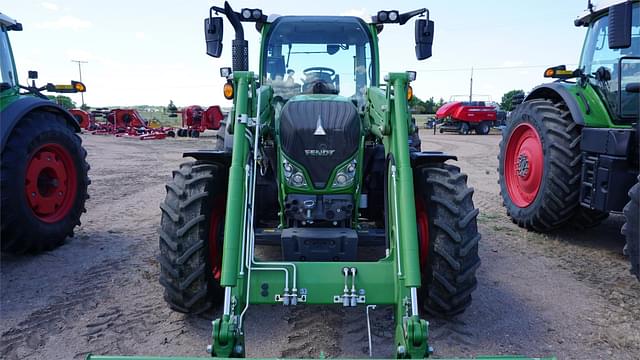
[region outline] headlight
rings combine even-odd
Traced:
[[[354,160],[338,169],[332,187],[345,187],[350,186],[353,184],[356,172],[357,166],[357,162],[354,158]]]
[[[295,187],[304,188],[302,187],[307,187],[306,179],[302,171],[288,161],[283,159],[283,171],[285,179],[288,185]]]

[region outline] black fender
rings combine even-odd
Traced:
[[[33,111],[45,111],[55,113],[61,115],[76,132],[80,132],[81,128],[76,118],[61,106],[51,101],[35,97],[27,96],[15,101],[6,107],[2,112],[0,116],[2,120],[0,122],[1,136],[0,151],[3,151],[7,141],[13,129],[24,116]]]
[[[525,97],[524,101],[536,99],[548,99],[555,102],[562,101],[566,104],[570,111],[574,122],[580,125],[585,125],[581,110],[578,104],[575,96],[570,93],[566,86],[559,82],[554,82],[552,83],[544,84],[536,87]],[[581,94],[577,94],[578,96],[582,96]],[[588,107],[588,104],[584,104]]]
[[[195,151],[183,153],[183,157],[190,157],[194,158],[199,161],[220,163],[226,165],[228,168],[231,165],[232,153],[219,150],[199,150]]]
[[[421,152],[411,152],[410,157],[411,165],[414,170],[417,167],[425,164],[442,163],[446,162],[448,160],[453,160],[458,161],[456,156],[437,151],[423,151]]]

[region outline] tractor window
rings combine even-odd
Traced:
[[[0,34],[0,64],[1,82],[9,84],[12,87],[16,85],[14,73],[14,66],[9,45],[7,34],[3,26],[1,33]]]
[[[608,46],[608,16],[604,16],[596,20],[591,26],[588,33],[582,56],[582,67],[587,74],[592,74],[599,68],[603,66],[613,72],[619,58],[623,56],[640,56],[640,4],[634,4],[632,12],[632,43],[630,47],[625,49],[610,49]]]
[[[275,21],[267,35],[264,58],[263,83],[273,86],[275,95],[287,99],[299,94],[338,94],[356,99],[363,99],[366,88],[372,84],[373,62],[369,32],[366,27],[360,20],[353,18],[331,18],[315,17],[311,18],[291,17],[284,17]]]
[[[627,84],[640,82],[640,44],[640,4],[634,3],[632,11],[631,47],[624,49],[609,49],[608,44],[608,16],[606,15],[594,21],[589,27],[581,60],[581,68],[589,77],[590,82],[600,90],[613,113],[621,114],[623,118],[628,111],[621,111],[625,108],[637,106],[637,94],[628,93],[625,89]],[[610,76],[609,80],[598,79],[596,72],[600,69],[601,74],[606,68],[606,73]],[[628,100],[635,100],[635,104],[627,106]],[[637,118],[637,109],[635,114]]]

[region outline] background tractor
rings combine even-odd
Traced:
[[[640,1],[609,1],[605,7],[589,3],[589,9],[575,21],[575,26],[584,26],[588,29],[578,69],[572,71],[560,66],[547,69],[544,75],[557,81],[534,88],[512,114],[500,144],[499,169],[501,192],[508,215],[520,226],[534,231],[547,232],[568,224],[583,228],[597,225],[612,212],[624,212],[627,219],[622,231],[627,241],[626,250],[631,260],[633,274],[640,276],[638,264],[640,236],[638,230],[638,171],[639,165],[638,130],[640,103]]]
[[[85,91],[85,85],[79,82],[73,82],[69,85],[58,85],[48,84],[42,87],[36,87],[37,72],[29,71],[29,78],[33,80],[30,86],[23,86],[18,83],[18,78],[8,37],[8,31],[21,31],[23,26],[0,12],[0,65],[1,81],[0,85],[1,165],[0,175],[1,211],[1,251],[18,253],[48,250],[60,245],[67,236],[73,236],[73,229],[80,224],[80,218],[85,209],[84,205],[87,198],[87,187],[90,182],[87,175],[89,167],[86,161],[86,152],[78,135],[80,127],[75,117],[59,105],[51,101],[40,92],[72,93]]]
[[[367,309],[378,304],[394,305],[396,356],[422,358],[431,354],[427,341],[427,323],[420,318],[422,311],[447,318],[463,312],[470,305],[479,266],[477,216],[467,178],[456,166],[446,163],[456,157],[439,152],[421,152],[409,138],[414,133],[408,103],[415,72],[392,72],[381,81],[377,39],[384,27],[406,23],[415,16],[426,16],[415,21],[416,55],[420,61],[431,56],[434,24],[426,8],[409,12],[379,11],[369,24],[359,18],[344,16],[265,16],[260,9],[243,9],[236,13],[227,2],[223,7],[213,6],[204,24],[208,55],[220,57],[222,49],[223,19],[213,14],[224,14],[236,33],[232,43],[233,67],[220,69],[226,81],[224,94],[234,102],[224,127],[226,141],[218,143],[218,148],[183,154],[195,158],[174,171],[162,209],[160,240],[160,281],[165,289],[165,300],[173,310],[188,313],[201,313],[216,304],[223,304],[223,315],[213,323],[212,353],[218,357],[245,356],[245,313],[251,304],[279,304],[287,306],[326,304]],[[252,23],[261,34],[260,69],[248,72],[248,49],[242,22]]]

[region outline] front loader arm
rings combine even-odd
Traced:
[[[413,172],[411,166],[408,142],[408,137],[410,117],[406,94],[409,81],[408,73],[389,73],[386,93],[379,88],[371,88],[368,92],[368,128],[384,145],[386,156],[392,168],[386,170],[391,173],[395,173],[396,186],[395,199],[402,207],[398,208],[398,229],[400,241],[400,250],[402,257],[402,270],[405,286],[410,287],[419,287],[421,283],[419,263],[416,218],[414,199]],[[393,210],[393,200],[390,195],[388,207]]]
[[[224,308],[222,317],[213,321],[212,342],[212,354],[222,357],[244,356],[244,338],[241,328],[241,322],[238,316],[238,309],[242,309],[246,303],[244,295],[246,282],[243,270],[244,246],[246,238],[245,225],[247,214],[247,162],[250,151],[250,142],[245,135],[252,115],[252,105],[251,100],[255,98],[254,72],[239,71],[232,73],[235,92],[234,107],[228,120],[233,123],[233,147],[231,163],[229,170],[229,178],[225,218],[222,266],[220,284],[225,290]]]
[[[394,256],[397,265],[396,340],[398,357],[422,358],[429,355],[430,349],[427,343],[427,322],[419,318],[417,289],[421,284],[414,195],[413,172],[411,166],[408,142],[408,133],[410,118],[407,97],[409,78],[407,73],[389,73],[386,92],[379,88],[370,88],[367,94],[368,104],[365,127],[383,143],[387,160],[386,174],[388,186],[387,190],[388,227],[387,232],[392,244],[390,256]]]

